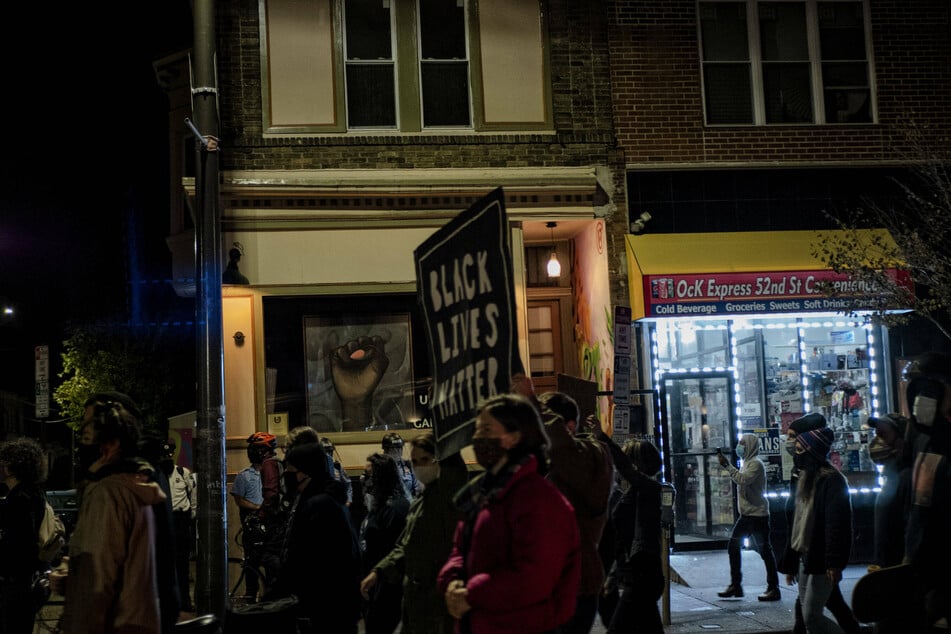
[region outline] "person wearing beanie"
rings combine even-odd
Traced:
[[[820,427],[794,435],[793,457],[798,476],[791,512],[787,504],[787,543],[780,568],[790,586],[798,582],[800,602],[805,630],[808,634],[823,632],[844,632],[841,627],[823,614],[828,599],[841,579],[842,571],[848,563],[852,541],[852,518],[849,488],[846,478],[827,462],[835,434],[829,427]]]
[[[846,634],[859,634],[861,629],[842,593],[837,582],[833,587],[825,606],[830,611],[839,625]],[[816,412],[812,412],[792,421],[788,427],[786,443],[786,451],[791,456],[795,456],[797,435],[826,427],[827,422],[824,416]],[[790,494],[786,500],[785,512],[788,517],[794,511],[796,496],[796,490],[800,472],[794,465],[790,477]],[[794,608],[795,620],[792,634],[805,634],[806,630],[803,618],[801,603],[797,596]]]
[[[356,634],[361,608],[359,589],[360,573],[360,553],[356,535],[343,505],[339,500],[328,468],[325,451],[318,442],[294,446],[285,456],[287,483],[296,489],[297,495],[289,513],[287,529],[278,577],[265,599],[274,599],[295,595],[299,601],[300,616],[311,619],[311,631],[339,632],[343,634]],[[333,571],[333,574],[321,574],[317,571]]]

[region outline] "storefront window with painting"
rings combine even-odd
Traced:
[[[845,474],[854,490],[875,488],[878,475],[867,451],[872,434],[864,425],[871,414],[887,410],[880,328],[864,321],[840,317],[800,316],[702,320],[657,319],[649,327],[655,385],[660,388],[669,452],[670,477],[678,491],[677,541],[728,539],[734,518],[734,490],[728,472],[717,463],[716,449],[720,448],[734,461],[738,434],[753,433],[761,438],[760,456],[767,466],[767,494],[780,495],[787,491],[793,459],[783,451],[783,439],[790,422],[810,411],[823,414],[836,435],[830,461]]]

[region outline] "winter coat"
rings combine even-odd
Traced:
[[[768,503],[765,497],[766,479],[765,465],[758,456],[760,446],[758,437],[751,434],[744,434],[739,443],[744,449],[743,466],[739,470],[731,463],[726,466],[731,478],[738,486],[738,506],[741,516],[764,517],[769,516]]]
[[[38,567],[38,530],[45,513],[45,503],[42,493],[35,487],[27,487],[18,483],[9,492],[5,498],[0,499],[0,579],[23,581],[29,585],[33,573]]]
[[[165,496],[158,485],[139,473],[119,472],[89,483],[85,487],[76,525],[69,542],[69,572],[67,580],[62,631],[132,634],[160,632],[158,592],[156,578],[154,505],[164,502]]]
[[[581,552],[581,576],[579,595],[595,595],[599,593],[605,577],[605,571],[597,549],[608,520],[608,500],[612,489],[613,471],[613,461],[606,445],[587,434],[571,435],[562,419],[545,424],[550,440],[551,467],[548,477],[558,488],[574,508],[575,516],[579,529]]]
[[[655,601],[660,598],[664,588],[664,582],[661,559],[661,485],[655,480],[637,472],[630,475],[630,487],[620,497],[611,512],[611,525],[614,532],[616,554],[613,575],[621,586],[645,592]]]
[[[349,631],[360,618],[361,600],[359,592],[359,581],[361,574],[360,552],[355,532],[343,505],[325,492],[327,483],[315,479],[298,495],[290,512],[278,578],[266,598],[270,599],[292,595],[297,595],[302,616],[310,617],[315,631],[337,632]]]
[[[886,462],[883,468],[884,483],[875,501],[874,512],[874,550],[873,563],[883,567],[901,564],[905,554],[905,527],[910,512],[912,492],[912,471],[909,465],[900,463],[894,459]]]
[[[580,578],[580,555],[579,534],[571,505],[551,482],[538,474],[536,457],[530,456],[518,465],[512,465],[508,480],[499,488],[486,491],[486,475],[480,476],[456,496],[457,504],[479,488],[486,493],[472,510],[471,515],[457,527],[451,555],[439,573],[438,586],[441,593],[445,593],[451,580],[464,580],[468,592],[467,601],[472,608],[465,617],[471,634],[528,634],[553,630],[570,619],[574,611]]]
[[[467,483],[468,472],[461,458],[457,461],[441,460],[439,478],[427,485],[411,505],[405,527],[392,551],[373,567],[386,582],[403,584],[402,615],[402,631],[408,634],[450,634],[454,629],[454,619],[448,614],[443,596],[436,588],[436,579],[441,567],[451,552],[455,529],[461,517],[452,502],[454,494]]]
[[[852,516],[849,487],[846,478],[831,465],[825,464],[819,468],[816,478],[812,508],[813,518],[811,534],[807,536],[808,545],[805,555],[805,574],[825,574],[828,569],[843,569],[848,565],[852,541]],[[799,571],[800,553],[792,549],[790,536],[788,535],[785,551],[778,567],[780,573],[796,575]],[[790,494],[785,510],[787,525],[791,529],[797,504],[797,488],[802,475],[790,485]]]
[[[38,558],[38,529],[45,512],[44,497],[37,487],[16,484],[0,502],[0,632],[32,632],[36,607],[31,592],[33,573],[41,567]]]

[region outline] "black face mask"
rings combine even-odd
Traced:
[[[293,497],[297,493],[298,483],[296,472],[284,472],[283,477],[285,492],[288,497]]]
[[[501,446],[501,438],[473,438],[472,443],[473,448],[477,462],[485,469],[491,469],[505,456],[507,451]]]
[[[94,463],[101,457],[100,446],[96,444],[91,445],[81,444],[76,447],[76,452],[79,468],[82,474],[85,474]]]
[[[803,453],[798,453],[793,456],[794,465],[797,469],[804,470],[808,470],[818,468],[819,462],[810,452],[805,452]]]

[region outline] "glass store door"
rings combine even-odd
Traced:
[[[679,549],[701,549],[722,547],[729,538],[735,519],[734,489],[728,471],[720,467],[716,455],[717,447],[722,448],[725,454],[732,450],[736,441],[734,382],[732,373],[727,372],[665,373],[661,380],[661,395],[662,413],[670,450],[668,468],[676,488],[676,521],[674,544]]]

